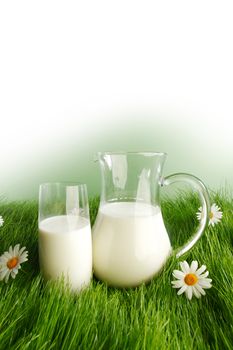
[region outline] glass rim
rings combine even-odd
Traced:
[[[39,187],[52,186],[56,186],[54,185],[60,186],[58,185],[63,186],[76,186],[83,187],[81,186],[87,187],[86,183],[77,182],[73,181],[56,181],[52,182],[47,182],[41,183],[40,182]]]
[[[99,155],[124,155],[122,154],[129,155],[137,155],[154,156],[167,156],[167,153],[165,152],[147,151],[106,151],[102,152],[100,151],[96,153]]]

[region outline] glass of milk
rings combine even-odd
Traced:
[[[198,192],[203,210],[203,217],[197,230],[186,244],[176,252],[177,258],[188,251],[199,239],[208,223],[208,215],[210,206],[208,193],[203,183],[193,175],[185,174],[174,174],[164,178],[162,174],[163,167],[167,154],[160,152],[126,152],[99,152],[98,157],[101,173],[102,187],[99,210],[93,230],[93,266],[96,277],[106,282],[110,285],[118,287],[134,287],[151,280],[163,267],[172,251],[170,240],[164,224],[160,203],[160,191],[162,187],[180,181],[189,183],[194,191]]]
[[[85,184],[69,183],[45,183],[40,185],[39,192],[39,259],[41,272],[45,280],[56,280],[63,277],[66,281],[74,291],[78,291],[88,286],[92,277],[92,243],[88,201],[87,189]]]

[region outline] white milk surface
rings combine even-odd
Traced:
[[[169,238],[164,225],[160,208],[141,203],[125,202],[114,202],[116,203],[105,204],[100,207],[96,222],[93,231],[93,255],[94,273],[100,279],[107,282],[109,285],[121,287],[133,287],[150,280],[156,273],[158,273],[165,263],[167,258],[171,252],[171,246]]]
[[[39,247],[40,267],[43,275],[46,280],[52,279],[56,279],[62,276],[69,282],[73,290],[79,290],[87,286],[90,282],[92,275],[92,249],[91,228],[88,220],[84,218],[75,216],[56,216],[48,218],[40,222],[39,227]]]

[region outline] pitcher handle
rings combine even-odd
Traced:
[[[209,221],[210,205],[210,201],[208,192],[205,186],[201,180],[194,176],[189,174],[183,173],[177,173],[168,176],[163,179],[161,183],[162,186],[172,184],[178,182],[185,182],[189,184],[198,192],[202,205],[202,210],[203,216],[200,222],[197,230],[194,234],[189,241],[180,248],[179,247],[176,256],[177,258],[185,253],[190,250],[199,239],[202,235]]]

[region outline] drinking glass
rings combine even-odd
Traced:
[[[40,185],[39,192],[39,216],[38,220],[39,230],[39,259],[41,272],[45,280],[56,280],[63,277],[67,283],[71,286],[72,290],[80,290],[88,286],[92,277],[92,243],[88,201],[87,189],[85,184],[71,183],[57,183],[45,183]]]

